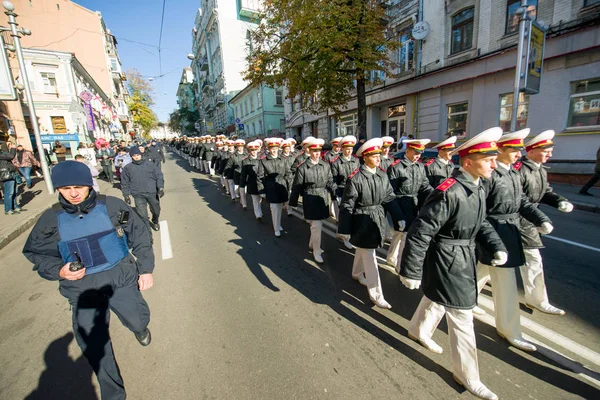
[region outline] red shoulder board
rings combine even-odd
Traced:
[[[401,159],[398,159],[394,161],[391,165],[391,166],[395,166],[397,164],[401,162]]]
[[[359,159],[359,157],[357,155],[353,154],[352,153],[352,157]]]
[[[432,158],[433,159],[431,159],[425,163],[425,166],[429,166],[436,160]]]
[[[305,159],[304,161],[300,162],[297,166],[297,168],[298,168],[303,165],[306,161]]]
[[[523,164],[522,162],[518,162],[514,164],[513,165],[514,170],[519,171],[519,170],[522,166]]]
[[[247,156],[242,160],[246,160],[249,159],[249,156]]]
[[[385,171],[380,165],[378,168],[385,173],[386,173],[386,169]]]
[[[337,156],[331,160],[330,163],[332,163],[336,161],[339,157],[340,156]]]
[[[454,178],[449,178],[444,181],[438,186],[437,185],[436,189],[441,191],[444,192],[448,190],[451,187],[457,182]]]
[[[348,179],[350,179],[354,176],[359,172],[360,168],[358,168],[354,170],[348,177]]]
[[[268,156],[264,155],[259,159],[263,160],[261,159],[266,159],[266,157]]]

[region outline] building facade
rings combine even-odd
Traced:
[[[510,126],[518,33],[518,18],[515,12],[521,1],[509,0],[458,0],[439,2],[420,2],[401,0],[387,2],[388,29],[392,29],[403,46],[391,57],[398,63],[397,78],[382,77],[385,84],[367,89],[367,133],[369,137],[388,135],[398,138],[404,133],[438,142],[449,135],[456,135],[462,141],[489,127],[500,126],[507,131]],[[548,25],[540,90],[539,94],[529,95],[521,94],[517,117],[518,127],[530,127],[535,134],[550,128],[557,132],[552,168],[557,172],[584,172],[592,169],[600,136],[600,0],[529,0],[528,15],[539,23]],[[356,100],[348,103],[347,112],[334,116],[314,116],[286,107],[286,126],[289,136],[314,134],[325,135],[353,132],[356,128]],[[421,20],[429,25],[427,36],[421,40],[413,39],[413,28]]]
[[[284,100],[283,88],[272,88],[261,84],[259,85],[249,85],[232,98],[229,103],[234,111],[236,126],[236,133],[239,137],[248,138],[285,137]]]
[[[249,32],[255,25],[254,19],[260,6],[260,0],[203,0],[197,14],[194,27],[192,31],[192,52],[194,59],[191,65],[196,81],[196,105],[201,115],[202,122],[199,133],[210,134],[232,132],[236,129],[234,111],[229,104],[229,100],[239,92],[246,87],[247,83],[242,80],[242,73],[246,67],[246,45]]]

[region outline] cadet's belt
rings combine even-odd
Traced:
[[[488,218],[490,218],[496,220],[506,220],[517,219],[519,218],[519,214],[517,213],[513,213],[509,214],[488,214]]]
[[[433,240],[438,243],[453,245],[464,246],[474,245],[474,239],[454,239],[441,237],[437,237]]]

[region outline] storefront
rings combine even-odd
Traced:
[[[72,159],[77,153],[77,148],[79,144],[79,134],[53,134],[51,135],[41,135],[42,145],[47,151],[52,162],[58,162],[57,156],[54,152],[54,148],[57,141],[64,146],[66,150],[64,154],[63,154],[66,160]],[[35,143],[35,136],[30,136],[32,143]]]

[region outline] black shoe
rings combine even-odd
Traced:
[[[158,231],[160,230],[160,226],[159,223],[150,222],[150,226],[154,231]]]
[[[578,194],[586,196],[592,196],[594,195],[586,191],[579,191]]]
[[[256,218],[257,222],[262,223],[262,217],[258,217]]]
[[[139,334],[136,333],[135,336],[139,343],[143,346],[148,346],[151,342],[151,334],[148,328],[143,332]]]

